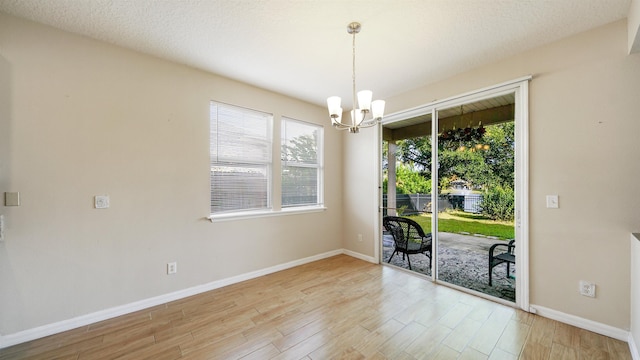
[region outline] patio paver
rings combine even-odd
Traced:
[[[440,233],[438,254],[439,262],[439,279],[446,282],[467,288],[510,301],[515,301],[515,275],[515,266],[511,270],[511,277],[506,277],[506,265],[498,265],[493,270],[493,286],[488,286],[488,253],[491,245],[504,241],[475,236],[449,233]],[[431,276],[431,271],[428,258],[421,254],[411,255],[412,268],[415,272]],[[393,251],[393,238],[389,235],[384,235],[383,244],[383,260],[385,264]],[[390,264],[408,269],[408,262],[402,259],[402,254],[396,254]]]

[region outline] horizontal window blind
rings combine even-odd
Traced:
[[[267,209],[271,207],[271,199],[272,127],[273,116],[270,114],[226,104],[211,102],[210,116],[211,213],[219,213]]]
[[[282,171],[282,207],[322,205],[322,146],[323,127],[299,121],[293,119],[283,118],[281,128],[282,138],[281,149]]]

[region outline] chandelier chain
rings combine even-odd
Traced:
[[[352,41],[352,91],[353,107],[354,115],[357,108],[356,103],[356,68],[356,48],[355,43],[356,45],[356,39],[355,41],[357,31],[353,31],[352,36],[353,36]]]

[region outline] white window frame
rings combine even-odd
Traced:
[[[273,176],[273,161],[272,157],[273,141],[273,114],[248,108],[215,101],[210,101],[210,108],[210,182],[210,197],[211,199],[209,219],[239,218],[258,215],[272,212]],[[212,177],[213,168],[217,165],[233,167],[240,164],[248,167],[255,165],[259,167],[264,166],[266,173],[267,182],[266,187],[266,206],[258,208],[248,209],[239,209],[223,210],[214,212],[213,206],[214,188]],[[220,155],[220,147],[214,151],[215,147],[219,146],[220,132],[216,132],[219,112],[214,114],[215,108],[220,108],[233,109],[249,116],[264,117],[266,124],[265,136],[264,140],[267,144],[267,149],[265,158],[260,160],[239,156]],[[217,159],[214,159],[214,152],[217,154]]]

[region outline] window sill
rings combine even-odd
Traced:
[[[327,208],[323,206],[310,206],[306,207],[298,207],[284,208],[279,211],[268,210],[264,211],[242,212],[238,212],[236,213],[211,215],[206,218],[212,222],[217,222],[238,220],[242,220],[246,219],[268,217],[289,215],[320,212],[325,211]]]

